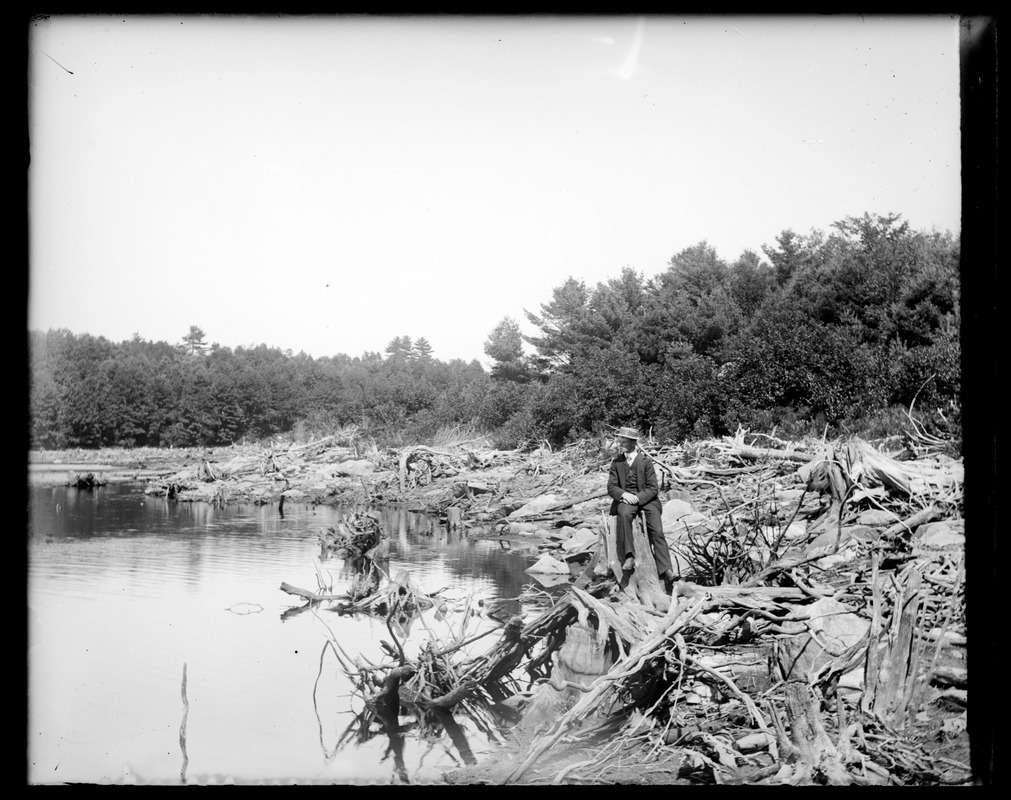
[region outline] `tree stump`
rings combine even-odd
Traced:
[[[794,785],[810,784],[833,785],[847,785],[853,782],[845,767],[841,753],[829,737],[822,721],[817,701],[810,686],[803,681],[788,681],[785,688],[786,710],[789,727],[789,741],[780,741],[782,753],[786,756],[786,762],[777,775],[777,781]]]
[[[599,576],[606,575],[609,570],[619,584],[622,580],[621,561],[617,553],[616,534],[616,517],[602,515],[601,526],[594,573]]]
[[[921,574],[912,568],[908,573],[902,591],[896,600],[896,606],[892,613],[891,632],[887,638],[888,644],[881,661],[874,685],[873,708],[875,713],[892,726],[900,729],[905,724],[907,711],[905,703],[907,696],[905,689],[908,681],[916,681],[918,676],[910,674],[913,639],[921,598]]]
[[[671,599],[665,592],[656,568],[655,558],[644,527],[644,523],[640,515],[633,522],[633,539],[635,567],[624,590],[648,609],[666,613],[670,607]],[[617,516],[608,516],[609,533],[608,542],[616,541]]]

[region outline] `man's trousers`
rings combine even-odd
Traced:
[[[662,577],[672,566],[668,545],[662,531],[661,509],[654,505],[641,506],[620,502],[617,507],[616,541],[619,560],[623,562],[627,556],[634,555],[633,532],[633,521],[640,513],[644,519],[647,536],[652,549],[658,574]]]

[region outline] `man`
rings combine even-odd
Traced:
[[[642,515],[659,576],[663,579],[666,591],[670,595],[676,577],[673,570],[668,546],[662,530],[662,507],[658,496],[659,486],[653,465],[645,454],[638,452],[637,445],[640,435],[635,429],[622,426],[615,437],[622,452],[611,462],[606,490],[612,499],[609,515],[617,517],[616,525],[618,557],[623,560],[622,569],[627,572],[635,569],[633,537],[633,521],[638,515]]]

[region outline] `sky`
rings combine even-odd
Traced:
[[[29,23],[28,329],[179,343],[195,324],[212,343],[232,348],[262,344],[315,357],[383,352],[393,337],[426,338],[436,359],[490,362],[482,350],[490,332],[507,316],[535,334],[523,311],[537,312],[570,276],[596,287],[630,267],[647,279],[662,272],[675,254],[704,240],[726,261],[773,244],[781,231],[824,231],[848,216],[897,213],[916,230],[960,232],[959,27],[956,16],[400,16],[54,15]]]

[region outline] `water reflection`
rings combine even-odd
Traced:
[[[63,487],[32,488],[29,505],[29,780],[33,783],[61,782],[191,784],[219,775],[246,782],[284,780],[334,782],[440,781],[442,772],[494,748],[500,740],[492,715],[469,708],[448,718],[432,713],[353,721],[364,712],[350,704],[351,683],[324,652],[327,639],[338,639],[348,654],[378,663],[388,657],[380,644],[394,636],[411,652],[431,634],[461,636],[499,625],[488,613],[495,601],[519,612],[537,547],[511,549],[446,528],[437,518],[393,507],[377,509],[389,538],[389,554],[372,564],[320,560],[319,530],[342,519],[343,509],[288,504],[282,518],[274,506],[215,506],[146,497],[140,485],[107,485],[87,491]],[[361,614],[326,613],[329,603],[312,608],[278,589],[282,581],[346,595],[355,582],[385,580],[407,570],[421,590],[447,600],[424,618],[377,620]],[[470,646],[478,651],[493,641],[487,636]],[[184,688],[179,685],[182,667],[187,664]],[[180,691],[185,692],[180,725]]]

